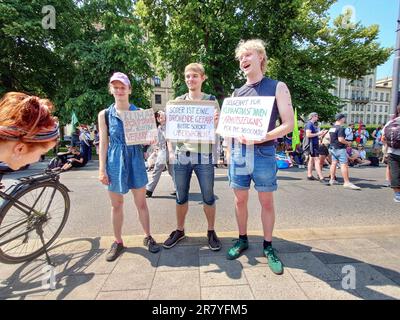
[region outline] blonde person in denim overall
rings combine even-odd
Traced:
[[[106,261],[112,261],[116,259],[124,249],[122,237],[123,213],[123,195],[131,191],[133,195],[135,205],[137,209],[139,219],[145,233],[144,244],[153,253],[158,252],[160,248],[150,234],[150,226],[149,211],[147,206],[145,193],[146,191],[145,187],[148,181],[143,154],[142,147],[138,145],[126,145],[122,121],[119,114],[124,111],[130,111],[134,112],[139,109],[128,101],[131,93],[131,85],[129,79],[125,74],[117,72],[110,79],[109,83],[110,93],[114,96],[115,102],[108,108],[107,112],[104,110],[100,112],[98,117],[100,141],[99,146],[99,179],[101,183],[108,186],[108,192],[111,203],[113,228],[115,240],[110,249],[106,257]],[[105,118],[106,113],[108,117],[107,122]]]

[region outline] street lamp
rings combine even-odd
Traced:
[[[396,108],[399,101],[399,80],[400,52],[400,3],[399,5],[399,15],[397,20],[396,39],[396,45],[394,61],[393,65],[392,86],[392,93],[391,110],[391,114],[394,115],[396,111]]]

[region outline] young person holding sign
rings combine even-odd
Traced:
[[[213,145],[208,143],[207,144],[193,143],[178,143],[174,151],[171,141],[169,142],[170,158],[170,163],[174,163],[174,179],[176,187],[176,206],[177,228],[162,245],[168,249],[173,247],[181,240],[185,238],[184,225],[186,215],[188,211],[188,199],[191,176],[194,170],[199,182],[204,204],[203,207],[208,223],[208,244],[210,249],[216,251],[221,249],[221,244],[215,232],[214,228],[216,211],[214,191],[214,167],[212,153]],[[201,64],[193,63],[186,66],[185,71],[185,82],[190,92],[177,98],[177,100],[193,100],[197,101],[206,100],[217,100],[213,96],[206,94],[201,91],[202,85],[206,78],[204,68]],[[214,122],[218,122],[218,110],[214,115]]]
[[[131,190],[137,210],[140,222],[143,228],[145,235],[144,243],[152,253],[158,252],[160,248],[150,234],[150,224],[149,213],[146,201],[146,191],[145,187],[148,181],[142,149],[140,145],[127,145],[124,130],[124,125],[121,119],[123,112],[129,111],[134,112],[139,109],[134,105],[129,103],[129,96],[131,93],[131,85],[127,76],[123,73],[117,72],[110,78],[109,85],[110,93],[114,96],[115,102],[107,109],[100,112],[98,116],[100,142],[99,145],[99,179],[101,183],[108,186],[108,193],[111,201],[112,211],[112,219],[115,241],[112,246],[106,257],[106,261],[112,261],[116,259],[124,249],[122,238],[123,212],[123,195]]]
[[[293,130],[294,122],[294,114],[289,91],[285,83],[270,79],[263,76],[266,69],[267,59],[264,43],[260,40],[250,40],[248,41],[241,41],[236,49],[236,57],[239,61],[241,71],[245,74],[247,81],[241,88],[235,90],[233,97],[249,97],[266,96],[275,98],[272,108],[267,133],[262,139],[256,141],[247,139],[244,135],[236,138],[231,145],[229,171],[230,186],[234,189],[236,214],[239,231],[239,238],[227,254],[228,259],[236,259],[248,246],[247,230],[248,210],[247,205],[251,180],[254,181],[261,207],[261,215],[264,237],[264,253],[267,258],[270,269],[277,274],[283,274],[283,266],[272,246],[272,236],[275,219],[275,212],[273,200],[273,191],[277,191],[276,175],[277,169],[276,165],[274,140],[287,134]],[[275,127],[279,115],[282,122],[280,126]]]

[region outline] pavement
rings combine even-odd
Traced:
[[[284,265],[284,275],[275,275],[269,270],[266,259],[262,254],[262,229],[249,231],[250,247],[235,261],[226,260],[226,252],[237,235],[237,230],[217,232],[223,244],[222,251],[214,252],[207,248],[205,233],[188,233],[187,238],[171,249],[163,249],[157,254],[150,254],[143,245],[143,237],[139,235],[124,236],[126,251],[115,262],[106,262],[105,256],[113,240],[110,235],[98,236],[60,237],[51,248],[50,255],[55,267],[50,270],[44,255],[30,262],[14,265],[0,264],[0,299],[21,300],[62,300],[67,299],[90,300],[273,300],[277,299],[290,300],[396,300],[400,298],[400,224],[390,223],[386,225],[343,225],[309,228],[279,228],[274,233],[273,244]],[[155,233],[154,238],[160,242],[168,237],[168,233]]]
[[[275,275],[269,270],[266,259],[262,254],[262,236],[260,232],[249,232],[250,247],[236,261],[227,261],[225,254],[236,232],[219,233],[224,246],[220,252],[212,252],[206,245],[206,237],[199,234],[189,234],[187,238],[171,249],[163,249],[157,254],[149,253],[142,244],[142,237],[136,236],[125,237],[126,250],[115,262],[106,262],[105,255],[114,238],[110,237],[58,239],[50,251],[51,260],[55,264],[53,278],[44,256],[33,261],[17,265],[0,265],[0,299],[24,300],[56,300],[60,299],[99,300],[274,300],[317,300],[400,299],[400,226],[393,226],[277,230],[273,242],[284,265],[284,275]],[[165,239],[167,235],[155,235],[155,239]]]

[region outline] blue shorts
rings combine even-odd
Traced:
[[[276,175],[277,171],[277,167],[275,155],[275,146],[247,146],[247,151],[245,145],[240,146],[236,146],[232,149],[231,156],[231,161],[228,174],[230,187],[234,189],[250,189],[251,180],[254,180],[255,188],[258,192],[272,192],[277,190],[277,179]]]
[[[194,171],[198,179],[202,195],[203,203],[209,206],[213,206],[215,202],[215,198],[213,189],[214,187],[214,167],[212,154],[208,154],[184,152],[181,152],[176,155],[176,162],[174,165],[174,180],[176,187],[176,204],[182,205],[188,202],[189,198],[190,181],[192,176],[192,172]]]
[[[330,148],[329,150],[332,157],[332,161],[337,161],[341,164],[347,164],[348,160],[348,155],[346,149],[340,149]]]

